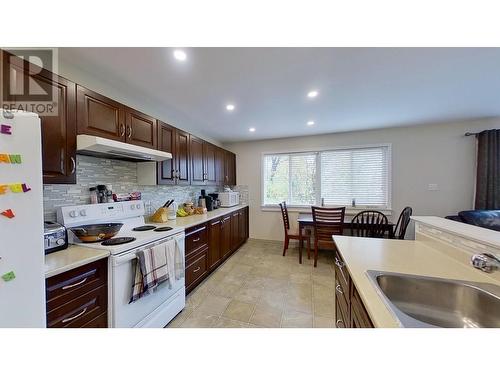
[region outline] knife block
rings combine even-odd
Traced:
[[[150,219],[152,222],[161,223],[166,223],[168,220],[168,209],[163,207],[161,207],[152,215]]]

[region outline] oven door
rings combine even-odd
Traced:
[[[161,284],[154,292],[139,299],[134,302],[130,303],[135,272],[136,258],[136,253],[138,249],[133,250],[116,256],[112,256],[111,307],[111,323],[112,327],[120,328],[143,327],[153,327],[162,328],[179,312],[184,308],[185,298],[185,278],[175,280],[171,288],[168,282]],[[153,246],[170,241],[176,241],[181,251],[182,260],[184,257],[184,234],[166,238],[147,245],[148,247]]]

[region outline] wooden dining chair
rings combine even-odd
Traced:
[[[412,208],[407,206],[402,211],[399,217],[394,231],[396,240],[397,239],[404,240],[406,231],[410,221],[410,218],[412,214]]]
[[[372,210],[360,211],[352,220],[351,223],[351,236],[366,237],[382,238],[385,233],[386,228],[387,230],[388,221],[387,217],[381,212]]]
[[[314,233],[314,267],[317,267],[318,253],[318,247],[335,249],[335,245],[332,238],[333,235],[343,235],[343,225],[345,213],[345,207],[323,207],[313,206],[312,209]]]
[[[310,232],[304,229],[301,237],[299,233],[300,232],[296,232],[290,229],[290,224],[288,212],[285,200],[279,204],[281,209],[285,235],[283,251],[283,256],[285,256],[288,248],[290,239],[297,240],[307,240],[307,250],[308,258],[310,258]],[[300,244],[299,249],[299,263],[302,264],[302,244]]]

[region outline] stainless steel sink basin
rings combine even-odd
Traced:
[[[439,327],[456,328],[481,327],[500,328],[500,286],[492,284],[470,282],[387,272],[374,271],[370,270],[367,274],[386,304],[401,323],[402,327]]]

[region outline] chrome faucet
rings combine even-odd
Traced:
[[[482,253],[478,254],[474,254],[471,259],[472,266],[482,271],[490,273],[499,268],[500,268],[500,258],[490,253]]]

